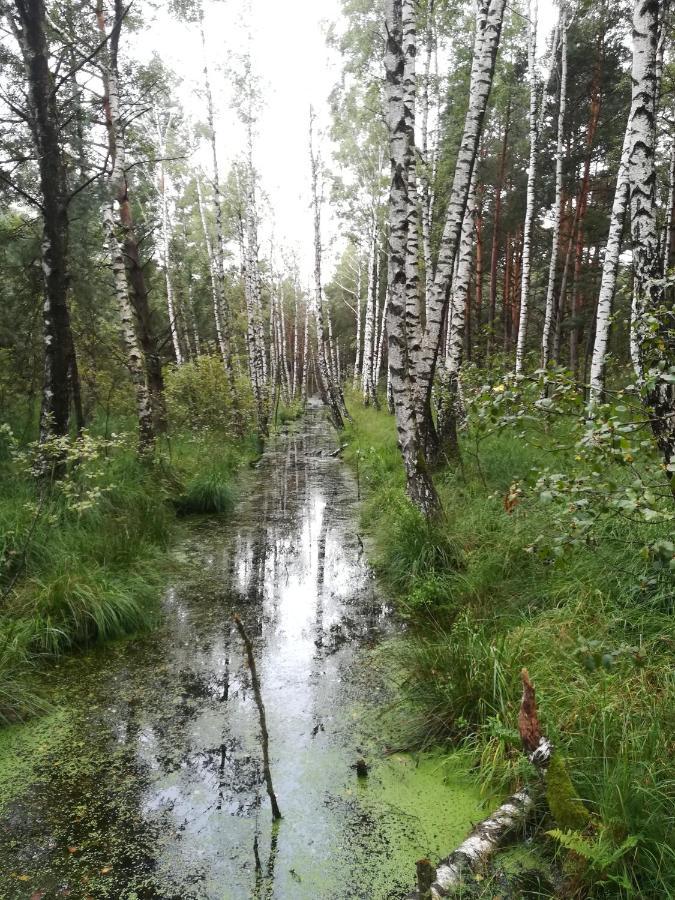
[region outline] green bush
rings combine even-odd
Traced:
[[[168,413],[172,427],[178,430],[210,429],[227,434],[244,434],[251,429],[254,419],[253,397],[249,379],[243,376],[237,377],[235,383],[236,403],[233,398],[230,381],[220,356],[201,356],[196,359],[167,370],[165,377],[165,388]]]

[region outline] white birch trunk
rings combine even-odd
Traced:
[[[551,251],[545,308],[545,313],[542,337],[541,367],[546,368],[550,358],[552,324],[555,310],[555,285],[559,250],[562,202],[564,144],[564,133],[566,109],[568,61],[567,48],[567,32],[566,9],[561,3],[559,28],[561,47],[561,66],[556,156],[555,196]]]
[[[374,342],[375,322],[375,308],[377,292],[377,256],[376,223],[375,213],[372,209],[371,220],[371,228],[369,258],[368,263],[368,279],[365,316],[362,374],[362,392],[364,405],[368,405],[373,397],[374,388],[372,379],[373,375]]]
[[[433,277],[433,266],[431,244],[431,192],[432,164],[429,153],[429,108],[430,104],[429,95],[431,62],[434,44],[433,26],[434,16],[434,0],[428,0],[424,42],[425,46],[424,69],[421,98],[421,141],[420,154],[421,158],[420,179],[420,189],[423,257],[425,274],[424,297],[428,297]]]
[[[526,211],[523,235],[523,255],[522,259],[519,327],[516,351],[515,373],[519,375],[523,372],[529,312],[529,297],[531,266],[531,245],[535,214],[535,196],[538,141],[539,134],[537,112],[536,47],[538,0],[530,0],[529,7],[528,48],[528,61],[530,88],[529,127],[529,142],[530,146],[526,200]]]
[[[165,278],[167,309],[172,344],[177,365],[182,365],[183,361],[172,279],[170,252],[170,246],[172,231],[166,185],[166,172],[164,162],[160,160],[158,186],[160,195],[161,215],[161,244],[162,248],[161,257]],[[156,126],[160,158],[165,156],[167,133],[162,131],[159,117],[156,117]],[[167,127],[167,132],[170,125],[170,118]]]
[[[126,151],[120,119],[120,102],[117,66],[117,51],[121,21],[117,23],[100,56],[103,71],[104,99],[111,169],[107,181],[108,198],[104,204],[102,212],[103,225],[108,247],[116,301],[120,319],[120,331],[126,354],[127,366],[134,389],[139,426],[139,447],[144,453],[153,447],[155,438],[152,402],[146,379],[146,372],[143,355],[138,343],[135,327],[134,313],[129,294],[125,263],[122,249],[117,237],[114,209],[125,177]],[[96,10],[98,26],[102,35],[107,36],[103,4],[99,0]]]
[[[475,220],[477,169],[474,167],[461,236],[457,269],[453,284],[449,314],[450,325],[449,329],[442,397],[444,402],[439,405],[439,431],[442,437],[450,437],[451,444],[456,442],[456,424],[466,418],[460,390],[460,374],[464,352],[466,310],[469,297],[469,286],[472,272]],[[444,424],[442,420],[448,416],[452,421]]]
[[[360,250],[359,249],[358,264],[357,289],[355,295],[356,340],[355,357],[352,388],[356,391],[360,378],[361,370],[361,342],[362,320],[362,303],[361,299],[362,281],[362,262]]]
[[[414,399],[407,367],[406,332],[406,260],[409,201],[407,181],[412,151],[406,120],[403,79],[404,62],[402,8],[401,0],[385,0],[386,50],[384,63],[386,76],[385,89],[391,168],[391,180],[389,200],[389,297],[387,321],[390,378],[396,419],[398,440],[404,463],[408,495],[413,503],[427,516],[432,516],[440,504],[432,481],[423,462]]]
[[[331,373],[331,347],[324,323],[321,269],[321,216],[318,183],[319,170],[317,157],[314,151],[313,136],[314,114],[310,107],[309,142],[314,220],[314,311],[317,334],[317,358],[320,384],[323,402],[329,409],[334,426],[340,430],[344,425],[342,407],[338,388]]]
[[[418,403],[421,407],[420,415],[426,453],[435,452],[433,420],[431,410],[431,394],[434,374],[441,342],[443,324],[446,316],[454,266],[471,179],[480,140],[487,103],[492,83],[505,7],[505,0],[480,0],[478,12],[470,85],[469,105],[457,160],[432,289],[427,301],[427,318],[417,371]]]
[[[303,405],[306,405],[308,392],[308,379],[309,357],[309,302],[307,299],[305,303],[304,328],[303,351],[303,359],[301,377],[301,397]]]
[[[213,202],[214,206],[216,239],[215,253],[211,253],[211,266],[215,273],[217,300],[214,304],[214,313],[217,317],[218,341],[221,354],[229,378],[233,399],[235,398],[235,386],[230,333],[229,311],[226,296],[224,262],[225,257],[222,204],[217,153],[217,142],[214,122],[213,105],[203,20],[203,10],[200,5],[200,33],[204,63],[203,75],[207,107],[207,125],[211,152],[213,180]]]
[[[603,264],[596,317],[596,326],[590,374],[590,403],[593,407],[602,400],[605,384],[605,367],[613,301],[616,284],[628,196],[628,154],[629,146],[627,129],[623,145],[610,220],[610,225]]]
[[[227,355],[222,329],[222,311],[220,307],[220,292],[216,265],[210,236],[206,218],[200,179],[197,175],[196,181],[198,201],[198,206],[209,266],[209,271],[211,286],[212,304],[218,347],[224,362]]]
[[[419,250],[417,171],[417,154],[415,142],[416,96],[416,71],[415,67],[416,47],[416,8],[414,0],[402,0],[402,19],[404,64],[403,83],[405,119],[410,149],[408,165],[408,213],[405,273],[406,277],[406,322],[408,365],[413,392],[416,393],[416,383],[417,361],[421,350],[422,330],[418,293],[419,283],[419,268],[418,264]],[[374,359],[376,355],[376,338],[373,350]],[[377,307],[374,301],[374,314],[377,315]]]
[[[668,380],[675,355],[672,305],[667,300],[659,254],[655,196],[655,176],[657,71],[658,5],[650,0],[635,0],[633,10],[632,98],[628,129],[629,133],[628,171],[634,268],[634,294],[631,326],[644,402],[656,441],[663,456],[671,489],[675,496],[675,386]]]

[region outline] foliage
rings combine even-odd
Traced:
[[[402,709],[399,740],[405,745],[426,747],[451,741],[464,747],[479,767],[485,790],[503,795],[532,776],[515,729],[520,699],[519,670],[525,664],[534,680],[544,729],[566,761],[575,794],[583,799],[610,855],[617,853],[629,835],[639,836],[637,843],[609,860],[601,876],[579,860],[572,868],[593,896],[669,896],[673,889],[675,828],[671,741],[675,688],[672,675],[672,572],[644,548],[672,540],[668,506],[658,498],[659,517],[627,516],[612,500],[594,499],[588,540],[563,540],[563,552],[539,552],[543,537],[551,547],[570,529],[570,497],[559,503],[541,497],[540,478],[554,456],[558,470],[572,469],[581,478],[601,464],[601,481],[615,484],[618,499],[639,473],[641,483],[668,488],[652,446],[639,446],[628,464],[612,442],[585,451],[584,436],[614,415],[627,422],[627,414],[613,407],[591,424],[582,407],[562,390],[553,393],[554,410],[534,421],[542,391],[539,381],[514,383],[471,370],[465,384],[470,416],[461,438],[463,466],[438,472],[436,479],[446,516],[419,532],[414,517],[405,517],[401,466],[397,464],[394,422],[385,414],[352,406],[353,423],[345,456],[358,473],[364,495],[363,524],[372,534],[377,568],[387,565],[384,576],[410,626],[408,635],[385,650],[397,660]],[[438,544],[453,547],[448,566],[430,569],[419,561],[436,558]],[[404,520],[414,533],[391,525]]]
[[[232,397],[229,380],[221,359],[216,356],[201,356],[178,367],[173,367],[167,372],[165,381],[166,399],[170,420],[175,429],[216,429],[230,434],[238,431],[242,433],[248,430],[253,419],[253,399],[249,380],[242,377],[238,378],[236,384],[236,398]]]
[[[252,438],[235,442],[221,433],[208,431],[188,436],[176,435],[169,444],[171,458],[159,455],[153,460],[138,461],[132,438],[121,433],[99,438],[95,428],[75,440],[57,439],[39,448],[34,444],[20,447],[9,426],[0,429],[0,581],[0,721],[10,721],[41,709],[36,675],[45,660],[70,649],[146,629],[157,620],[161,581],[159,561],[171,533],[173,504],[180,512],[227,513],[234,503],[233,481],[235,470],[258,451]],[[35,478],[35,468],[46,455],[66,466],[63,478],[53,483]]]

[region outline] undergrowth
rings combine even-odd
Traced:
[[[260,448],[255,437],[241,438],[210,428],[163,437],[153,460],[139,461],[135,451],[135,437],[115,433],[108,422],[95,422],[81,440],[66,442],[67,474],[50,486],[36,478],[32,466],[35,448],[19,446],[6,426],[0,436],[0,723],[20,720],[44,708],[40,687],[47,663],[66,651],[141,631],[157,621],[167,546],[176,514],[228,514],[235,504],[235,474],[238,468],[255,457]]]
[[[538,471],[552,464],[564,469],[573,441],[564,441],[568,423],[562,418],[550,435],[527,441],[512,428],[473,441],[470,431],[462,437],[463,463],[435,474],[444,514],[430,525],[405,500],[403,473],[392,416],[352,403],[345,456],[356,471],[363,499],[362,524],[372,537],[375,567],[410,626],[391,646],[400,678],[399,741],[411,748],[447,744],[471,754],[487,793],[503,795],[534,776],[522,753],[517,730],[521,667],[527,667],[535,684],[544,730],[565,757],[576,789],[593,818],[586,833],[562,833],[551,824],[548,847],[565,858],[565,896],[622,897],[675,897],[675,772],[672,600],[672,569],[658,568],[639,548],[642,543],[672,539],[667,524],[636,523],[618,515],[597,520],[592,539],[565,544],[564,552],[540,553],[536,548],[562,528],[553,506],[543,502],[535,486]]]

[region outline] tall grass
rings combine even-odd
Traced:
[[[71,649],[137,632],[153,625],[157,620],[165,550],[177,511],[226,514],[233,508],[235,471],[259,450],[253,438],[239,439],[207,428],[199,432],[175,435],[163,441],[154,460],[139,462],[131,440],[98,443],[94,436],[87,451],[71,465],[65,481],[45,490],[13,454],[0,452],[0,722],[16,721],[40,709],[39,672],[48,660]],[[115,430],[95,422],[91,435]]]
[[[364,496],[363,525],[372,533],[375,565],[410,626],[392,648],[398,668],[402,709],[399,740],[411,747],[445,743],[464,748],[479,766],[486,792],[505,793],[532,776],[521,752],[517,730],[520,669],[526,665],[536,685],[541,716],[546,732],[566,758],[575,787],[592,813],[593,828],[568,861],[568,892],[600,897],[675,897],[675,683],[673,666],[672,575],[655,573],[635,549],[636,525],[617,519],[607,520],[594,544],[576,546],[552,562],[531,551],[538,537],[558,527],[551,509],[526,491],[514,510],[505,508],[504,497],[515,479],[527,483],[531,470],[550,464],[553,441],[538,447],[505,430],[477,448],[466,444],[463,467],[436,474],[445,516],[430,525],[412,511],[403,496],[403,477],[392,418],[354,403],[345,456],[357,471]]]

